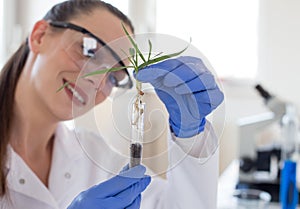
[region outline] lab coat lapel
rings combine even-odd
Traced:
[[[45,203],[52,206],[54,208],[58,208],[57,204],[52,195],[42,182],[38,178],[17,153],[14,152],[12,148],[8,145],[9,155],[9,160],[7,164],[8,174],[7,176],[8,188],[13,191],[18,192],[29,197]]]
[[[72,193],[72,188],[76,182],[73,182],[74,176],[73,168],[76,167],[77,160],[83,157],[83,155],[77,140],[74,132],[70,130],[63,124],[59,124],[55,135],[54,146],[52,158],[52,162],[51,169],[49,177],[49,190],[53,195],[55,199],[59,203],[65,199],[69,199],[65,195],[70,195],[75,196]]]
[[[68,128],[63,124],[60,124],[57,129],[55,139],[53,152],[51,170],[49,178],[49,189],[58,203],[60,207],[64,208],[82,191],[87,189],[92,186],[101,182],[118,173],[120,170],[121,165],[125,166],[124,158],[116,156],[102,138],[102,137],[93,133],[81,130],[74,131]]]

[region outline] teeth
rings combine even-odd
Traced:
[[[75,95],[75,98],[83,104],[85,104],[85,102],[83,98],[71,85],[67,85],[67,87],[72,93],[74,97]]]

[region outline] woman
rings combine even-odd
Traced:
[[[145,169],[142,165],[130,169],[126,167],[116,176],[96,166],[85,154],[77,142],[73,132],[59,122],[73,118],[72,105],[83,107],[83,111],[75,113],[77,117],[92,108],[91,93],[96,104],[102,103],[110,93],[113,86],[117,86],[117,74],[100,75],[96,78],[88,78],[79,83],[74,83],[83,68],[89,70],[102,62],[97,60],[100,56],[94,50],[98,44],[102,46],[125,35],[121,23],[122,21],[130,33],[134,32],[130,21],[117,9],[101,1],[89,0],[69,0],[53,7],[42,20],[37,22],[27,40],[10,59],[1,71],[0,84],[1,107],[0,148],[1,163],[0,182],[1,208],[67,208],[71,209],[88,208],[140,208],[162,208],[215,208],[217,177],[218,173],[217,152],[208,160],[206,164],[199,164],[198,159],[204,157],[203,151],[210,149],[207,144],[213,144],[215,137],[205,117],[222,102],[223,96],[210,73],[199,58],[183,57],[166,61],[141,70],[136,76],[141,82],[150,82],[155,88],[157,94],[164,103],[170,115],[170,128],[176,149],[170,153],[171,159],[183,153],[188,155],[181,163],[169,172],[168,183],[155,177],[150,184],[150,177],[145,174]],[[118,65],[124,65],[112,48],[107,47],[106,55],[113,59],[117,59]],[[90,133],[82,132],[88,144],[100,138]],[[108,169],[116,171],[120,170],[127,162],[117,162]],[[169,83],[163,80],[172,74],[181,79],[168,79]],[[99,153],[99,157],[107,158],[107,150],[103,148],[103,153]],[[86,65],[80,57],[93,58]],[[192,140],[195,144],[191,150],[186,149]],[[63,90],[56,92],[63,84],[68,84]],[[127,76],[127,71],[121,70],[122,76]],[[109,61],[109,66],[115,61]],[[141,199],[141,193],[146,190]],[[81,46],[76,44],[81,41]]]

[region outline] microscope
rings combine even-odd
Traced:
[[[256,144],[258,135],[270,126],[278,125],[279,130],[282,119],[286,112],[287,103],[273,96],[260,85],[256,85],[255,87],[259,94],[263,97],[264,101],[270,112],[245,118],[238,121],[239,133],[239,177],[236,187],[238,189],[256,189],[265,191],[271,194],[272,202],[279,202],[280,174],[281,166],[280,168],[281,152],[281,147],[280,143],[271,143],[266,146],[260,146]]]

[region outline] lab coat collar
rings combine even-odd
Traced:
[[[60,124],[57,128],[55,139],[53,152],[52,157],[52,162],[51,169],[49,177],[49,190],[53,195],[56,201],[60,201],[64,198],[65,192],[68,188],[66,179],[66,175],[70,175],[72,169],[75,165],[76,161],[84,157],[84,154],[77,138],[74,130],[72,130],[63,124]]]
[[[21,193],[30,197],[54,206],[54,208],[58,208],[57,204],[50,192],[46,187],[27,165],[19,155],[9,146],[9,157],[10,159],[8,165],[8,174],[7,176],[8,188],[13,191]]]
[[[81,158],[83,154],[82,149],[80,145],[79,140],[75,131],[72,129],[68,127],[63,123],[59,123],[57,129],[56,129],[54,145],[53,154],[53,161],[55,160],[54,158],[59,155],[59,158],[56,160],[66,160],[66,162],[70,162],[70,159],[75,160]]]
[[[27,165],[23,160],[13,149],[9,144],[7,148],[8,150],[8,159],[6,164],[6,168],[8,172],[7,176],[8,188],[13,191],[21,193],[30,197],[36,199],[54,207],[54,208],[58,208],[57,201],[58,196],[52,194],[59,194],[59,188],[55,187],[51,188],[51,185],[60,185],[56,183],[55,184],[57,172],[61,172],[61,168],[57,170],[57,167],[68,169],[68,166],[73,166],[68,163],[75,162],[77,158],[81,158],[83,153],[79,144],[76,137],[71,136],[75,134],[72,130],[68,129],[63,123],[59,123],[55,133],[55,137],[53,149],[51,169],[49,177],[49,188],[46,187]]]

